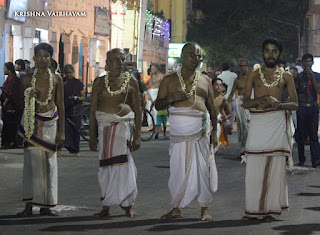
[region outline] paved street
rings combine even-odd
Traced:
[[[198,204],[194,202],[183,210],[185,218],[169,221],[162,221],[158,218],[169,210],[170,195],[167,185],[169,174],[168,140],[143,142],[141,149],[133,154],[138,171],[138,184],[139,194],[135,206],[136,210],[141,213],[140,217],[131,219],[123,216],[123,211],[118,207],[112,207],[112,216],[105,219],[96,219],[91,215],[101,209],[99,187],[97,177],[98,162],[96,153],[90,152],[86,142],[81,142],[81,157],[76,159],[63,150],[62,157],[58,159],[59,171],[59,205],[57,209],[62,215],[58,217],[38,217],[38,208],[34,208],[35,217],[18,219],[13,216],[24,208],[24,204],[21,200],[23,159],[23,149],[0,151],[0,234],[144,234],[282,234],[320,234],[320,166],[316,169],[311,168],[309,149],[307,153],[307,167],[297,168],[295,175],[288,174],[290,211],[283,213],[276,222],[266,223],[259,220],[251,222],[239,220],[244,214],[244,182],[245,166],[240,164],[237,158],[239,149],[235,132],[230,138],[232,148],[220,151],[216,159],[219,176],[219,188],[210,206],[211,211],[215,217],[215,222],[199,222],[200,210]],[[297,162],[296,146],[293,159]]]

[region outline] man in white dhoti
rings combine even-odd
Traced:
[[[138,82],[128,73],[123,73],[123,68],[125,57],[123,50],[116,48],[107,52],[107,65],[109,69],[105,76],[96,78],[93,85],[91,109],[90,110],[90,149],[97,152],[97,143],[96,120],[98,124],[99,152],[99,160],[100,166],[98,174],[98,178],[101,190],[101,201],[103,206],[102,210],[93,216],[104,217],[110,215],[110,206],[115,205],[119,205],[125,212],[128,217],[135,217],[140,215],[133,211],[132,207],[138,193],[136,181],[137,173],[135,165],[130,152],[137,150],[140,146],[141,114],[140,96]]]
[[[43,215],[55,216],[59,214],[51,209],[57,205],[58,176],[56,149],[64,143],[64,118],[65,116],[64,111],[63,82],[61,77],[52,73],[49,67],[52,61],[53,49],[49,44],[41,43],[34,48],[34,60],[37,65],[37,68],[34,73],[25,75],[22,81],[22,91],[24,92],[25,100],[24,114],[21,127],[19,133],[25,139],[23,181],[23,200],[27,202],[25,210],[17,214],[18,217],[32,216],[32,206],[36,205],[41,207],[40,214]]]
[[[228,102],[231,102],[234,95],[236,91],[238,92],[235,101],[237,113],[236,111],[237,130],[238,136],[238,141],[240,144],[240,157],[244,154],[248,131],[250,118],[250,114],[249,110],[243,108],[243,94],[249,70],[249,64],[248,60],[244,59],[240,59],[238,63],[240,72],[237,78],[234,82],[233,85],[232,89],[228,98]]]
[[[158,96],[155,105],[157,110],[162,110],[169,107],[170,135],[170,172],[169,187],[172,198],[171,205],[173,208],[170,212],[162,216],[161,219],[179,218],[183,215],[181,209],[188,205],[193,199],[197,199],[201,207],[201,220],[208,221],[213,220],[209,213],[208,206],[212,198],[212,194],[217,190],[217,174],[213,152],[213,148],[217,145],[217,113],[214,104],[214,98],[213,89],[209,78],[196,69],[202,60],[201,51],[199,45],[192,43],[188,43],[183,47],[181,58],[183,64],[181,69],[174,74],[166,76],[163,80],[160,85]],[[211,129],[209,124],[211,119],[213,128]],[[212,145],[210,150],[210,141]]]
[[[154,106],[154,101],[156,100],[158,93],[160,83],[164,76],[165,75],[161,73],[160,68],[158,64],[152,64],[151,67],[151,74],[150,72],[151,77],[146,83],[146,85],[149,85],[150,87],[147,94],[147,99],[146,109],[150,110],[151,113],[155,122],[156,122],[157,118],[157,111]],[[152,123],[151,118],[148,114],[148,123],[149,127]]]
[[[280,215],[282,211],[288,209],[288,196],[286,174],[286,161],[292,164],[291,153],[292,155],[292,127],[288,110],[293,110],[297,109],[297,96],[292,75],[277,66],[277,60],[281,57],[282,48],[281,44],[275,39],[266,39],[262,45],[262,54],[265,62],[264,66],[256,71],[249,72],[244,93],[244,108],[251,109],[251,117],[245,153],[247,162],[245,182],[246,192],[246,207],[244,220],[248,220],[260,217],[269,222],[275,220],[274,215]],[[281,101],[285,87],[287,87],[290,98],[290,102],[282,103]],[[250,98],[252,90],[254,87],[254,99]]]

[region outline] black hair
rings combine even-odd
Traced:
[[[241,61],[245,61],[248,65],[249,68],[250,64],[248,60],[249,59],[241,58],[238,60],[238,64],[240,64]]]
[[[230,68],[228,63],[222,63],[221,66],[222,71],[230,70],[228,69]]]
[[[14,66],[12,62],[8,62],[4,64],[7,69],[13,74],[15,74],[15,70]]]
[[[304,61],[310,58],[310,60],[311,58],[313,62],[314,60],[314,58],[312,54],[307,53],[302,56],[302,61]]]
[[[138,82],[140,95],[141,94],[143,93],[143,89],[141,79],[141,75],[139,71],[136,70],[132,72],[131,74]]]
[[[34,56],[36,56],[38,52],[38,51],[43,50],[47,51],[50,55],[52,58],[53,54],[53,47],[50,45],[46,43],[42,43],[38,44],[36,47],[35,45],[34,52]]]
[[[228,85],[225,83],[222,84],[225,89],[228,90]]]
[[[19,68],[23,71],[25,71],[25,61],[21,59],[19,59],[15,61],[15,65],[16,64],[21,67]]]
[[[161,73],[161,69],[159,65],[160,64],[153,63],[152,65],[151,63],[150,69],[152,66],[156,67]]]
[[[282,64],[286,65],[286,61],[282,59],[278,59],[277,63],[278,65]]]
[[[262,52],[264,51],[265,47],[267,44],[271,44],[275,45],[278,49],[281,55],[283,49],[282,46],[282,44],[275,38],[269,38],[265,40],[264,41],[262,44]]]
[[[136,78],[138,82],[141,82],[141,76],[139,71],[136,70],[132,72],[131,75],[135,78]]]
[[[68,64],[64,66],[63,69],[64,74],[65,73],[67,69],[71,69],[73,73],[74,71],[74,69],[72,65],[70,64]],[[54,61],[55,61],[55,60],[54,59]],[[56,61],[56,63],[57,63],[57,62]],[[56,69],[56,68],[55,67],[55,69]]]
[[[222,79],[218,78],[214,78],[213,80],[212,78],[212,85],[214,85],[219,79],[222,83],[223,82]]]

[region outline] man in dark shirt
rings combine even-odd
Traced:
[[[309,136],[310,142],[311,159],[313,168],[316,168],[318,164],[320,155],[320,148],[318,140],[318,133],[319,111],[317,103],[317,95],[320,89],[320,74],[312,71],[313,60],[313,56],[310,54],[305,54],[302,58],[303,67],[304,71],[298,74],[295,80],[295,85],[298,97],[297,124],[297,129],[299,136],[297,140],[298,145],[299,161],[298,165],[303,166],[306,159],[304,153],[304,139]]]

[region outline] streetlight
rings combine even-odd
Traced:
[[[300,39],[301,41],[300,36],[300,25],[298,25],[288,22],[276,19],[271,19],[271,20],[281,23],[293,26],[294,27],[297,29],[298,37],[298,55],[299,59],[301,57],[300,54],[301,56],[300,52],[301,54],[300,47],[301,46],[300,43],[301,45]]]

